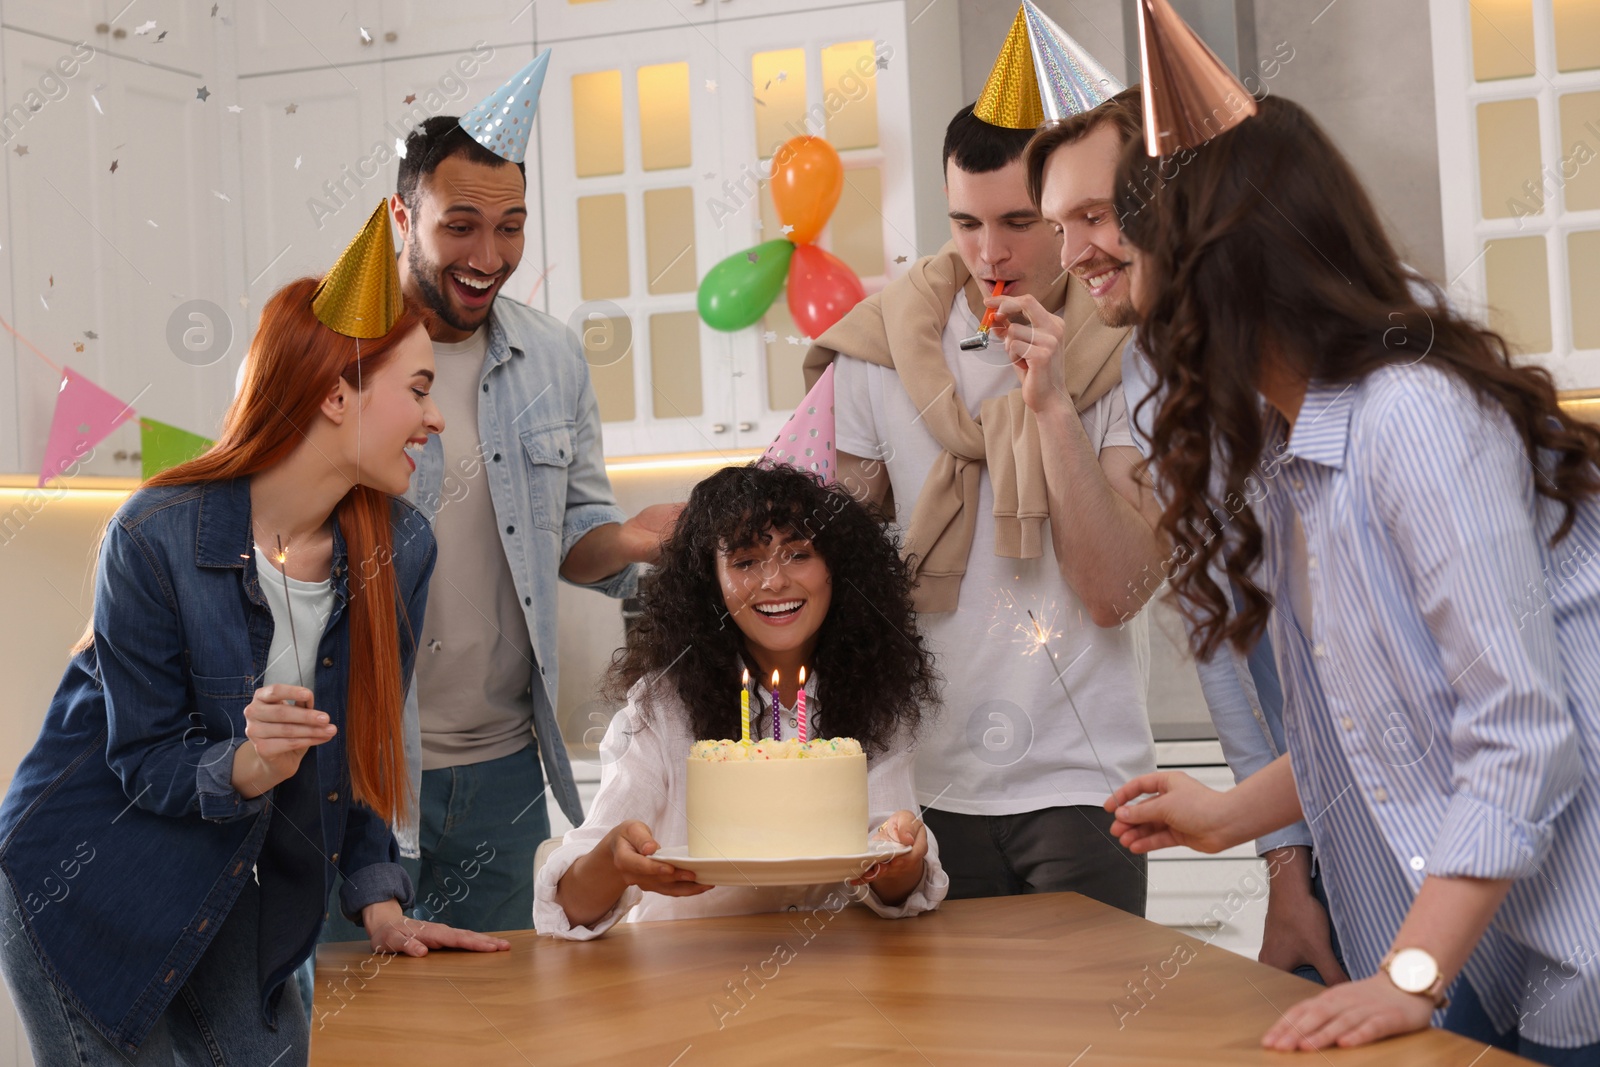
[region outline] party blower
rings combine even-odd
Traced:
[[[996,313],[996,309],[992,307],[987,309],[981,320],[977,334],[959,341],[959,348],[963,351],[970,351],[986,349],[990,343],[990,333]],[[1006,282],[1000,279],[995,285],[990,297],[998,297],[1002,295]]]

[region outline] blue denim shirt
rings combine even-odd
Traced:
[[[246,799],[230,787],[233,752],[244,740],[244,712],[265,669],[275,624],[254,568],[248,480],[139,490],[116,512],[102,542],[95,588],[92,646],[71,658],[36,744],[20,764],[0,811],[0,866],[21,907],[5,921],[6,936],[27,936],[56,988],[112,1042],[132,1054],[185,981],[253,873],[273,812],[265,797]],[[314,748],[326,877],[306,891],[326,900],[336,873],[345,878],[340,905],[353,918],[365,905],[394,897],[409,906],[412,891],[388,825],[368,808],[351,803],[344,738],[349,656],[348,573],[345,544],[335,525],[332,572],[335,603],[318,645],[317,704],[340,729],[332,741]],[[396,541],[392,559],[399,598],[408,618],[400,626],[404,676],[409,679],[415,656],[407,635],[420,629],[435,551],[425,530]],[[414,508],[396,499],[391,520],[399,528]],[[313,945],[317,931],[282,931],[298,944]],[[263,1007],[285,976],[271,976]]]
[[[535,660],[530,680],[534,712],[534,730],[549,788],[570,822],[580,826],[584,817],[555,712],[558,689],[557,583],[560,567],[573,545],[599,525],[623,522],[605,471],[598,406],[579,340],[560,321],[501,295],[494,303],[488,322],[487,350],[481,372],[478,415],[480,453],[496,516],[500,550],[505,553],[522,607]],[[445,467],[441,440],[431,435],[412,478],[410,497],[428,522],[466,483]],[[414,788],[420,791],[421,731],[414,685],[407,706],[407,755],[414,772]],[[638,567],[632,565],[589,587],[615,598],[631,596],[637,587]],[[406,854],[415,852],[415,825],[396,828]]]

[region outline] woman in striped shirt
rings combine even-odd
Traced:
[[[1230,791],[1214,792],[1177,772],[1131,780],[1108,800],[1122,843],[1139,854],[1178,843],[1213,852],[1305,817],[1312,832],[1352,980],[1291,1007],[1262,1041],[1283,1050],[1357,1045],[1435,1023],[1549,1064],[1600,1063],[1600,565],[1600,432],[1561,411],[1549,373],[1513,364],[1503,339],[1451,311],[1436,288],[1420,301],[1363,188],[1338,150],[1300,106],[1273,96],[1251,118],[1184,156],[1150,160],[1136,141],[1120,163],[1115,205],[1130,254],[1142,340],[1157,374],[1151,460],[1168,504],[1162,524],[1175,545],[1174,593],[1193,625],[1198,655],[1270,632],[1284,686],[1287,754]],[[1217,558],[1242,596],[1235,612],[1206,569]]]

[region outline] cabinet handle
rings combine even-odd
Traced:
[[[724,423],[714,423],[711,428],[713,433],[721,434],[727,432],[729,427]]]
[[[745,421],[741,421],[738,425],[738,429],[742,432],[749,432],[755,430],[755,425],[753,422]]]

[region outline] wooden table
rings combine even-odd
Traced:
[[[363,943],[325,946],[319,951],[312,1065],[440,1065],[618,1064],[671,1067],[717,1064],[1081,1065],[1116,1064],[1404,1064],[1408,1067],[1481,1067],[1527,1062],[1441,1031],[1414,1034],[1364,1049],[1295,1054],[1265,1053],[1257,1041],[1283,1008],[1316,992],[1312,984],[1072,893],[950,902],[914,920],[882,921],[863,908],[620,925],[601,940],[575,944],[515,932],[509,954],[435,953],[424,959],[374,957]]]

